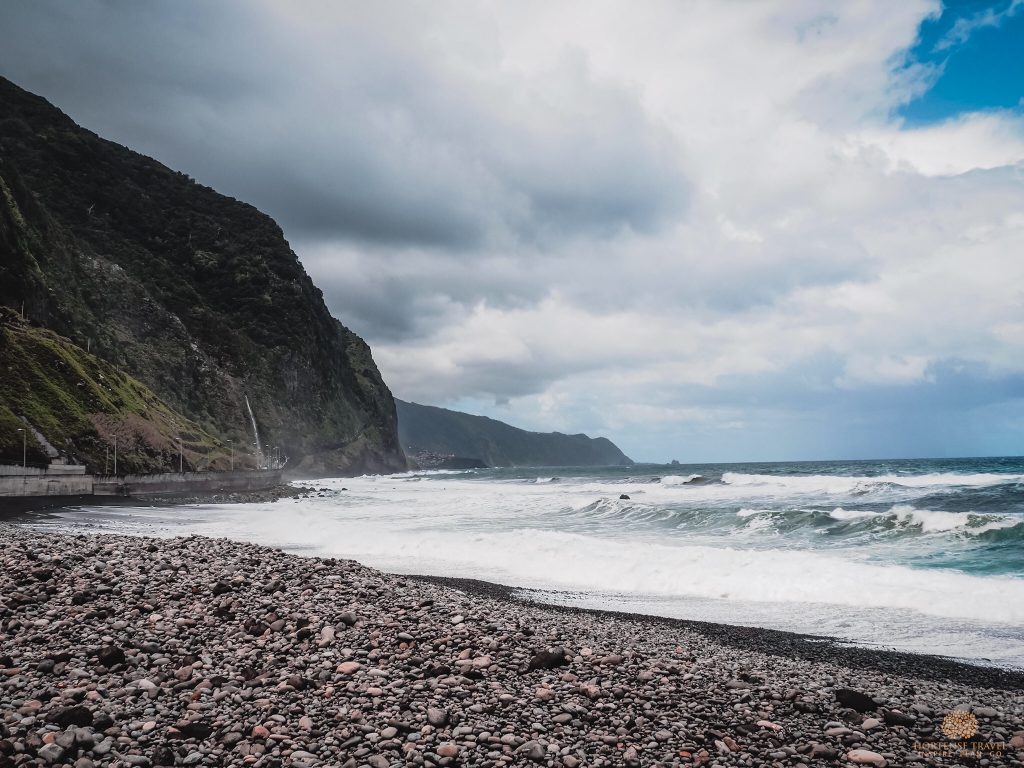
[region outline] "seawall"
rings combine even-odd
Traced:
[[[282,470],[261,470],[251,471],[240,470],[224,472],[194,472],[115,476],[37,472],[23,475],[0,475],[0,497],[116,496],[141,496],[159,494],[181,494],[263,490],[281,484]]]
[[[0,476],[6,476],[45,475],[47,471],[46,467],[26,466],[20,465],[0,464]]]
[[[45,473],[24,475],[8,475],[0,476],[0,497],[70,496],[83,495],[93,495],[93,475],[52,475]]]

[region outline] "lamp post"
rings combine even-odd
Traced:
[[[228,439],[227,442],[230,448],[230,470],[233,471],[234,469],[234,451],[233,440]]]
[[[179,447],[179,473],[183,473],[183,452],[182,439],[179,435],[176,439],[177,439]]]
[[[114,455],[113,470],[114,476],[117,476],[118,451],[117,442],[117,437],[115,434],[114,439]]]
[[[19,428],[17,431],[22,433],[23,439],[23,469],[27,467],[27,433],[25,429]]]

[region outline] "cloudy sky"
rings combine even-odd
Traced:
[[[934,0],[575,2],[357,2],[6,0],[0,7],[0,73],[51,100],[87,128],[130,146],[275,216],[337,317],[367,339],[396,396],[493,416],[527,428],[608,435],[635,459],[697,461],[1024,454],[1024,1],[940,3]]]

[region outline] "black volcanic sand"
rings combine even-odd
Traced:
[[[226,503],[269,503],[284,498],[304,498],[317,495],[324,495],[326,490],[290,484],[283,484],[264,489],[252,491],[224,491],[201,493],[155,494],[140,496],[107,496],[101,495],[0,497],[0,521],[26,519],[41,514],[71,510],[83,507],[163,507],[176,505]]]
[[[538,605],[515,600],[507,588],[478,582],[393,576],[344,560],[299,557],[256,545],[195,537],[167,539],[39,533],[8,525],[0,529],[0,765],[140,766],[165,765],[344,766],[463,765],[632,766],[679,765],[746,766],[880,765],[1022,765],[1024,738],[1024,675],[1010,671],[971,667],[940,659],[843,647],[792,634]],[[973,746],[943,737],[942,722],[956,708],[959,726],[978,727]]]

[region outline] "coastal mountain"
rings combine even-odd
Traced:
[[[60,422],[58,411],[69,404],[81,417],[57,435],[71,455],[95,463],[97,453],[88,446],[140,415],[133,410],[150,397],[176,416],[154,419],[162,425],[147,456],[158,466],[162,443],[184,431],[196,436],[183,449],[186,466],[226,468],[231,440],[241,463],[254,462],[254,424],[265,447],[290,457],[288,468],[303,473],[395,472],[407,466],[398,438],[395,405],[363,340],[332,317],[321,296],[273,220],[250,205],[224,196],[153,160],[86,131],[45,100],[0,77],[0,301],[34,326],[57,334],[28,340],[38,366],[31,373],[13,364],[7,349],[1,350],[10,382],[0,392],[0,462],[21,457],[20,439],[7,427],[28,417],[29,405],[18,396],[35,376],[96,358],[108,367],[96,374],[125,376],[148,392],[141,400],[113,398],[100,409],[87,376],[49,376],[47,398],[32,402],[33,427],[51,442],[42,428]],[[95,417],[102,412],[107,428],[97,431]]]
[[[411,458],[425,467],[458,468],[471,465],[472,460],[494,467],[569,466],[620,466],[634,463],[606,437],[591,438],[584,434],[540,433],[523,430],[493,419],[432,406],[421,405],[396,399],[399,435],[403,447]]]

